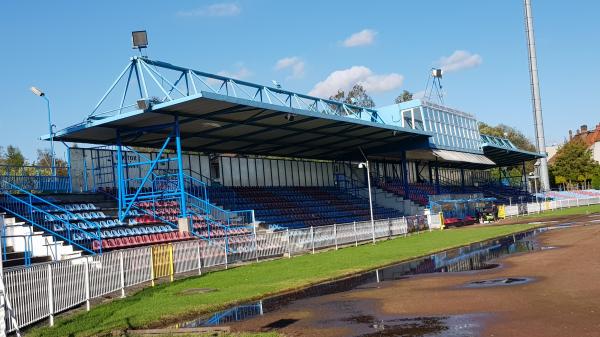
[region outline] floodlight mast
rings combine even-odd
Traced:
[[[528,45],[529,67],[532,99],[536,144],[538,152],[545,156],[539,159],[540,164],[539,173],[541,184],[541,188],[544,192],[550,190],[550,186],[546,153],[545,138],[544,133],[541,103],[536,52],[532,13],[531,8],[531,0],[524,0],[525,18],[525,25]]]
[[[132,48],[134,49],[138,49],[141,55],[142,49],[144,49],[148,47],[148,40],[147,33],[144,29],[140,31],[133,31],[132,34]]]

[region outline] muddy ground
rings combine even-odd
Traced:
[[[456,273],[441,273],[415,276],[400,280],[368,284],[351,291],[300,300],[273,312],[244,321],[230,324],[235,331],[279,331],[287,336],[481,336],[600,336],[600,225],[600,214],[559,219],[551,224],[573,223],[581,226],[551,230],[538,236],[539,243],[546,248],[535,252],[512,255],[499,260],[500,268]],[[499,283],[483,286],[471,283],[489,280],[525,279],[526,283]]]

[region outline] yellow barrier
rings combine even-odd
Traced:
[[[170,281],[173,281],[174,274],[173,255],[173,248],[172,244],[166,244],[160,245],[152,246],[152,259],[153,273],[152,278],[153,280],[168,276],[170,277]]]
[[[505,205],[502,205],[498,206],[498,218],[504,219],[505,217],[506,219],[506,212]]]

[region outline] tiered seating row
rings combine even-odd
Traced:
[[[367,220],[370,218],[368,200],[363,198],[355,197],[336,187],[212,187],[209,192],[211,201],[230,209],[253,209],[257,220],[271,227],[280,227],[292,228],[327,225],[335,223],[342,223]],[[374,218],[389,218],[403,216],[399,211],[380,207],[374,207]]]

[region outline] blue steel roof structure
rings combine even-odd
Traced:
[[[518,149],[510,140],[503,138],[481,134],[482,147],[485,155],[492,160],[499,166],[511,166],[518,165],[524,161],[536,159],[545,157],[539,153]]]
[[[422,100],[415,100],[377,109],[369,109],[331,100],[296,93],[276,87],[270,87],[203,72],[141,57],[133,57],[84,121],[56,132],[54,138],[61,141],[113,145],[117,144],[118,132],[127,133],[120,140],[122,145],[159,148],[172,123],[178,119],[182,150],[203,152],[247,154],[339,160],[363,159],[361,151],[372,157],[400,158],[401,150],[443,150],[469,154],[473,156],[485,155],[500,166],[515,165],[523,161],[541,158],[539,154],[520,150],[507,140],[478,134],[478,121],[472,115]]]
[[[250,154],[321,159],[362,159],[361,150],[368,155],[398,154],[406,146],[424,146],[432,133],[384,123],[375,110],[295,93],[278,88],[268,87],[171,65],[167,63],[134,57],[85,121],[56,132],[55,139],[63,141],[113,145],[117,143],[117,130],[128,135],[120,138],[122,145],[156,148],[161,145],[165,137],[170,131],[169,124],[178,119],[182,150],[205,152]],[[116,105],[102,111],[120,82],[125,82],[122,94],[117,96]],[[148,100],[149,106],[145,110],[137,109],[138,99]]]

